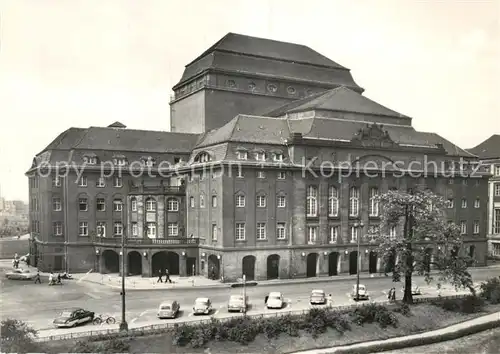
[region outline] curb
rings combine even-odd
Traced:
[[[484,331],[500,327],[500,312],[497,312],[498,318],[490,320],[486,322],[473,325],[463,328],[457,328],[456,330],[446,333],[440,333],[432,334],[432,332],[436,332],[447,328],[459,325],[457,324],[427,332],[419,333],[424,336],[415,337],[419,334],[414,334],[406,336],[396,337],[387,339],[381,342],[381,340],[357,343],[349,345],[296,352],[292,354],[330,354],[334,353],[349,354],[366,354],[382,352],[428,345],[457,339]],[[474,319],[460,323],[466,323],[474,320]]]

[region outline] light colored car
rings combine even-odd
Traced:
[[[359,290],[357,293],[356,285],[353,285],[352,287],[351,296],[354,300],[358,295],[358,300],[368,300],[369,298],[369,294],[364,284],[359,284]]]
[[[32,272],[28,269],[15,269],[11,271],[6,273],[6,275],[5,275],[7,279],[18,280],[32,280],[36,277],[36,273]]]
[[[164,318],[175,318],[180,310],[180,306],[178,302],[174,300],[172,301],[168,301],[162,302],[159,306],[158,310],[157,317],[161,319]]]
[[[193,311],[194,315],[209,315],[212,310],[212,305],[210,299],[205,297],[201,297],[196,299],[193,307]]]
[[[310,297],[310,304],[315,305],[321,304],[325,304],[327,301],[325,293],[323,290],[312,290]]]
[[[414,283],[412,283],[411,292],[412,290],[412,295],[421,295],[421,291],[419,287]],[[404,294],[405,289],[403,285],[403,288],[401,290]]]
[[[247,299],[242,296],[244,295],[231,295],[228,304],[228,312],[238,311],[243,313],[246,312],[247,308]]]
[[[284,302],[283,296],[282,293],[278,292],[270,292],[267,298],[266,305],[268,309],[282,309]]]

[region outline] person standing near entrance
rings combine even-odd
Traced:
[[[163,276],[162,269],[159,269],[158,271],[158,275],[159,277],[157,281],[157,283],[163,283],[162,276]]]
[[[172,282],[169,275],[169,270],[167,269],[165,269],[165,283],[172,283]]]

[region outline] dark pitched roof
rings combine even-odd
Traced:
[[[233,33],[229,33],[221,39],[186,66],[182,78],[173,88],[174,90],[187,81],[206,70],[217,70],[232,71],[242,75],[247,74],[257,74],[272,78],[281,78],[297,81],[313,81],[334,87],[340,85],[345,85],[361,92],[364,91],[354,81],[348,69],[331,60],[306,46],[302,45],[253,37]]]
[[[42,151],[55,150],[68,150],[75,149],[98,150],[123,151],[146,152],[153,152],[164,153],[168,152],[177,153],[190,153],[199,138],[198,134],[177,133],[171,132],[124,129],[119,129],[107,127],[91,127],[87,128],[70,128],[62,133]]]
[[[376,115],[394,117],[407,117],[382,105],[346,87],[340,87],[318,94],[310,96],[304,99],[292,102],[285,105],[266,114],[268,116],[277,117],[282,116],[288,113],[300,112],[316,110],[337,111]]]
[[[120,122],[118,121],[117,121],[107,127],[114,128],[126,128],[126,126]]]
[[[500,134],[495,134],[490,137],[475,147],[467,150],[471,153],[477,156],[481,159],[493,159],[500,158]]]

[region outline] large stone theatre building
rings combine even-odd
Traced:
[[[121,257],[125,257],[126,274],[150,276],[165,268],[172,274],[184,276],[199,274],[235,281],[245,273],[248,279],[263,279],[354,274],[358,271],[374,273],[384,270],[368,232],[380,222],[380,211],[374,197],[391,189],[428,188],[449,198],[448,219],[460,225],[465,240],[464,249],[480,266],[486,262],[486,252],[488,176],[471,178],[467,170],[478,158],[436,134],[416,131],[410,118],[365,97],[348,69],[305,46],[229,33],[185,67],[183,76],[173,88],[170,132],[129,129],[118,121],[106,127],[71,128],[63,132],[34,158],[29,172],[31,247],[32,261],[45,270],[120,272]],[[460,161],[470,164],[462,168],[460,176],[452,173]],[[126,237],[125,254],[121,254],[121,238]],[[421,173],[426,163],[432,174]],[[433,245],[422,245],[432,255]],[[388,232],[395,234],[402,231],[395,227]]]

